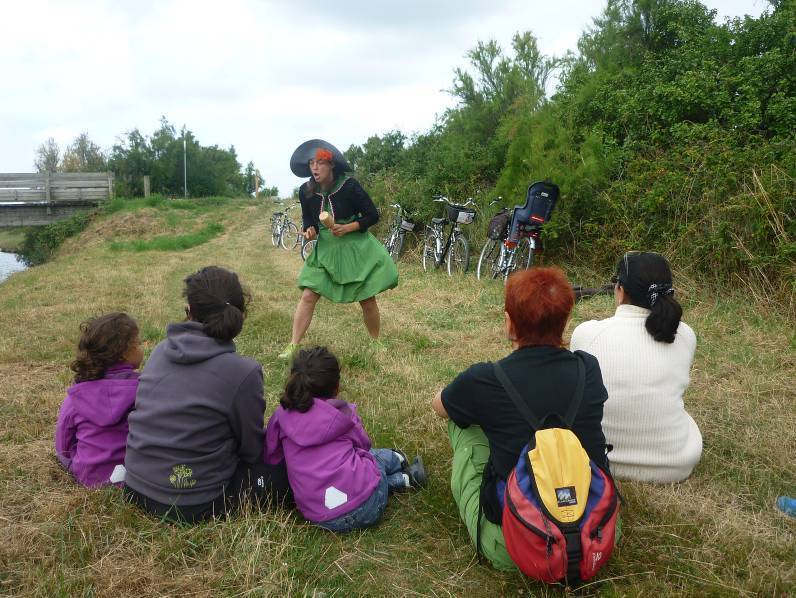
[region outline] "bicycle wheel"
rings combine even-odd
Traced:
[[[492,275],[497,263],[500,253],[498,242],[493,239],[488,239],[481,251],[477,266],[477,277],[479,280],[483,277],[485,278]]]
[[[514,270],[522,269],[526,269],[531,266],[533,259],[533,249],[530,238],[524,237],[520,239],[516,250],[514,262]]]
[[[451,243],[447,257],[447,268],[449,276],[457,274],[463,274],[467,272],[469,267],[469,244],[467,240],[464,236],[457,236]]]
[[[517,245],[508,256],[510,263],[505,269],[503,276],[504,284],[510,275],[517,270],[527,269],[531,265],[533,254],[533,249],[529,238],[525,237],[520,239]]]
[[[302,259],[306,261],[307,258],[314,248],[317,242],[318,241],[314,239],[312,240],[304,242],[301,249],[301,255]]]
[[[398,261],[402,252],[403,247],[405,239],[405,233],[400,230],[395,232],[395,237],[390,249],[389,252],[394,261]]]
[[[281,237],[281,233],[282,229],[280,221],[273,221],[271,228],[271,234],[272,244],[276,247],[280,246]]]
[[[384,242],[385,247],[387,251],[393,260],[397,261],[400,249],[396,250],[399,242],[399,234],[398,230],[394,228],[390,232],[390,233]]]
[[[422,258],[422,263],[424,271],[434,268],[441,255],[442,249],[442,244],[440,239],[433,229],[429,229],[425,237]]]
[[[286,250],[291,250],[296,247],[300,240],[297,224],[292,222],[288,222],[283,230],[281,238],[281,246]]]

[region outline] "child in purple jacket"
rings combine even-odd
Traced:
[[[128,430],[127,418],[134,405],[138,383],[138,368],[144,358],[140,345],[138,326],[134,320],[124,313],[110,313],[82,323],[77,355],[70,368],[75,372],[74,383],[69,389],[60,410],[56,427],[55,444],[57,457],[66,469],[71,472],[79,483],[91,487],[123,481],[123,467]]]
[[[289,482],[298,508],[308,521],[335,532],[346,532],[375,525],[382,517],[390,491],[425,485],[426,476],[420,456],[411,465],[400,451],[388,449],[371,449],[371,442],[356,411],[356,406],[336,397],[339,388],[340,368],[337,358],[322,346],[300,351],[294,359],[281,403],[270,419],[266,431],[264,457],[265,463],[278,464],[285,460]]]

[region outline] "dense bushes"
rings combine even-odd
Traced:
[[[91,220],[92,214],[88,212],[79,212],[67,219],[44,226],[36,227],[28,231],[19,249],[19,255],[26,265],[31,266],[42,264],[48,260],[59,246],[68,238],[78,234],[86,228]]]
[[[377,136],[356,151],[358,172],[378,200],[399,199],[425,219],[437,212],[429,195],[442,192],[456,198],[475,196],[483,206],[495,195],[503,195],[506,204],[521,202],[529,182],[549,178],[560,186],[563,194],[547,236],[547,251],[609,267],[626,248],[646,248],[665,252],[679,267],[719,282],[745,280],[793,294],[796,226],[794,199],[796,172],[796,39],[792,30],[796,14],[793,1],[777,1],[762,16],[715,23],[715,13],[694,0],[610,0],[603,14],[578,42],[578,52],[556,60],[539,55],[529,34],[515,36],[511,56],[505,56],[494,43],[479,43],[470,55],[472,74],[456,69],[452,92],[461,100],[458,107],[447,112],[432,130],[405,141],[398,131],[387,135],[405,142],[400,153],[390,143],[390,160],[379,159],[385,145]],[[556,66],[561,69],[558,91],[547,101],[541,92],[546,75]]]

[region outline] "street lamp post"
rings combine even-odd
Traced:
[[[183,134],[183,139],[184,161],[184,198],[187,199],[187,160],[186,143],[185,134]]]

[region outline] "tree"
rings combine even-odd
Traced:
[[[42,173],[48,172],[49,173],[57,172],[59,170],[60,156],[60,148],[52,137],[50,137],[36,149],[36,158],[34,164],[37,172]]]
[[[112,148],[109,160],[109,167],[114,173],[117,194],[121,196],[138,196],[143,195],[143,176],[152,174],[153,152],[146,137],[142,135],[137,128],[127,132],[127,139],[118,139],[116,144]]]
[[[107,170],[107,158],[99,146],[89,139],[87,132],[84,132],[77,137],[67,149],[64,154],[61,168],[63,172],[101,172]]]
[[[399,131],[391,131],[380,137],[378,135],[370,136],[362,147],[359,155],[354,151],[349,150],[356,160],[357,167],[369,173],[374,173],[396,167],[402,153],[406,139],[405,135]]]

